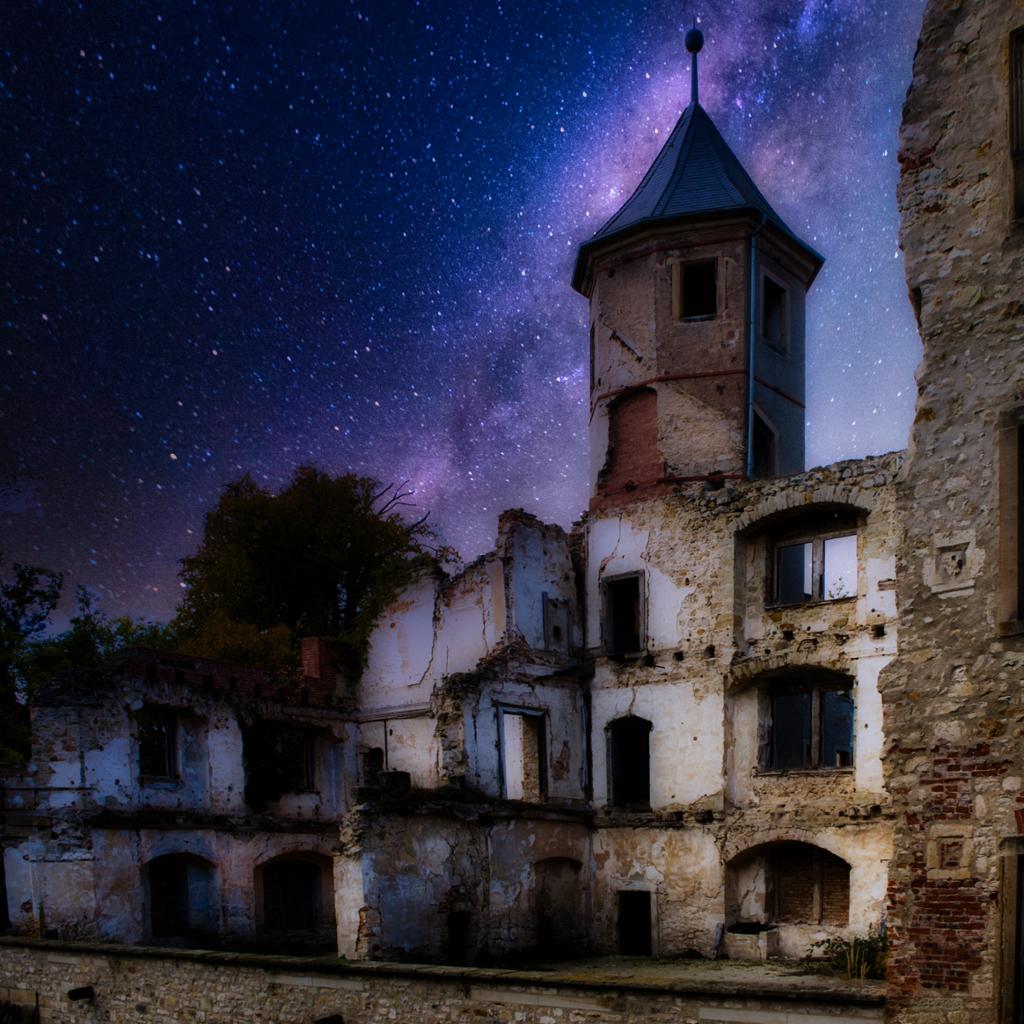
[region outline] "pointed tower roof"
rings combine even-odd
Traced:
[[[804,252],[813,265],[813,276],[824,262],[823,257],[796,236],[768,203],[701,105],[693,100],[684,112],[649,170],[629,199],[579,250],[572,281],[574,289],[582,291],[592,251],[606,243],[652,225],[712,215],[751,212],[784,234]]]

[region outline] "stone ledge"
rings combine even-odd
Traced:
[[[0,935],[0,948],[24,948],[85,958],[92,957],[184,961],[213,967],[230,966],[273,972],[279,985],[294,973],[294,985],[317,984],[311,976],[388,977],[440,981],[479,986],[488,982],[520,987],[600,992],[622,992],[719,997],[765,998],[802,1003],[828,1003],[876,1008],[885,1004],[885,987],[883,982],[857,982],[814,974],[787,972],[785,964],[770,966],[727,961],[661,961],[641,959],[591,959],[539,970],[341,960],[331,957],[310,957],[137,946],[95,942],[76,942]],[[725,975],[716,979],[707,975],[716,973]]]

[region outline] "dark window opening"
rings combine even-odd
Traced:
[[[262,870],[263,882],[263,929],[268,932],[309,931],[315,929],[320,922],[322,897],[322,868],[317,862],[294,859],[285,859],[265,864]]]
[[[681,317],[685,320],[704,320],[714,318],[717,314],[717,260],[708,260],[681,264]]]
[[[136,719],[139,750],[139,769],[142,776],[153,779],[176,780],[178,776],[177,749],[177,739],[178,725],[176,714],[172,711],[155,708],[146,708],[139,712]]]
[[[770,916],[775,923],[810,924],[844,926],[849,922],[849,865],[838,857],[828,852],[806,844],[782,843],[768,851],[768,877],[770,889]]]
[[[150,913],[150,933],[155,938],[183,938],[192,934],[209,932],[213,915],[211,906],[212,886],[212,866],[198,857],[185,854],[168,854],[151,860],[146,868]]]
[[[1013,32],[1010,38],[1011,117],[1011,151],[1013,182],[1013,215],[1016,220],[1024,219],[1024,26]]]
[[[501,735],[500,739],[502,778],[504,795],[507,799],[534,802],[543,800],[546,794],[546,774],[544,717],[542,713],[502,709],[500,713]]]
[[[650,807],[650,735],[653,723],[638,717],[630,716],[613,721],[609,727],[611,802],[612,807],[645,809]]]
[[[1018,855],[1014,859],[1016,888],[1015,912],[1013,925],[1014,931],[1014,957],[1012,969],[1012,999],[1013,1011],[1012,1020],[1013,1024],[1024,1024],[1024,855]]]
[[[754,418],[752,436],[752,476],[756,479],[762,479],[777,475],[776,434],[761,416],[756,411],[752,414]]]
[[[1017,579],[1016,596],[1016,617],[1017,621],[1024,620],[1024,426],[1018,426],[1016,433],[1017,452],[1016,467],[1017,473],[1016,486],[1016,564]]]
[[[380,786],[380,777],[385,767],[384,751],[381,747],[368,748],[362,752],[362,774],[363,784],[367,786]]]
[[[831,601],[857,596],[857,533],[842,533],[834,535],[821,535],[788,540],[774,546],[774,586],[770,598],[773,603],[787,605],[819,601]]]
[[[569,609],[567,601],[550,597],[545,593],[543,597],[543,618],[545,649],[564,652],[568,650],[569,620]]]
[[[852,690],[837,683],[795,680],[773,684],[767,695],[768,710],[767,753],[764,768],[773,771],[843,769],[853,765],[854,709]]]
[[[447,921],[445,951],[445,959],[447,963],[457,965],[469,964],[471,947],[471,915],[469,911],[460,910],[447,913]]]
[[[642,649],[641,622],[641,577],[637,574],[604,581],[605,601],[605,646],[608,654],[619,655],[637,653]]]
[[[644,891],[619,891],[618,896],[617,934],[619,954],[627,956],[650,956],[652,951],[651,920],[651,893]]]
[[[762,335],[765,342],[773,348],[781,352],[788,352],[787,307],[787,290],[766,275],[762,280]]]
[[[309,792],[315,790],[315,742],[312,734],[302,729],[281,729],[277,735],[275,744],[279,770],[279,782],[282,792]]]

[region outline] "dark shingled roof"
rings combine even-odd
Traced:
[[[759,214],[803,249],[818,269],[824,259],[795,235],[772,208],[729,147],[705,110],[698,103],[691,103],[684,112],[649,170],[627,202],[587,241],[580,247],[573,276],[573,285],[578,291],[586,274],[587,261],[592,247],[637,228],[654,223],[710,214],[749,211]]]

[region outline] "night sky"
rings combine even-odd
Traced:
[[[203,516],[225,483],[246,471],[275,488],[302,462],[409,483],[445,539],[471,558],[492,545],[499,511],[516,505],[567,526],[586,505],[586,302],[568,286],[576,247],[626,200],[689,99],[688,60],[682,37],[696,13],[707,38],[701,61],[701,101],[783,219],[828,259],[808,305],[808,465],[905,446],[912,413],[913,369],[920,355],[897,246],[896,135],[924,0],[587,0],[448,0],[352,3],[219,2],[57,3],[10,0],[1,11],[3,338],[0,342],[0,548],[7,558],[41,563],[94,590],[109,613],[167,618],[180,597],[176,563],[198,543]]]

